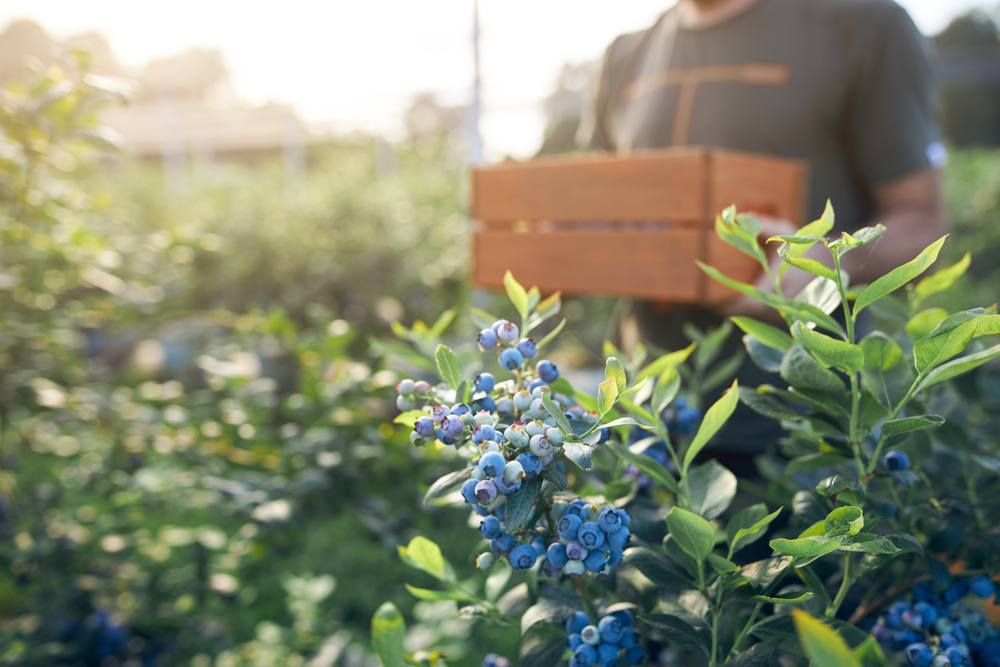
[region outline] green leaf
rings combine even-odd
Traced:
[[[404,642],[406,635],[406,627],[404,619],[396,607],[390,602],[385,602],[378,609],[372,619],[371,627],[372,647],[384,667],[405,667],[405,657]]]
[[[748,317],[732,317],[731,320],[742,330],[746,333],[754,337],[767,346],[786,352],[791,348],[794,342],[791,336],[777,328],[772,326]]]
[[[836,550],[840,547],[840,543],[835,540],[814,537],[796,539],[773,539],[769,544],[771,548],[780,553],[798,558],[811,558],[818,557]]]
[[[676,367],[683,363],[695,351],[697,344],[693,343],[687,347],[678,351],[669,353],[662,356],[647,366],[638,373],[637,380],[661,374],[669,367]]]
[[[706,413],[695,437],[685,453],[682,468],[683,473],[686,473],[694,459],[730,417],[735,409],[739,399],[738,385],[735,380],[730,388]]]
[[[638,382],[630,388],[626,389],[624,392],[620,393],[620,398],[623,398],[633,394],[636,394],[644,389],[647,383],[648,378],[643,378]]]
[[[872,393],[882,406],[891,411],[902,400],[915,379],[913,367],[909,364],[900,347],[882,332],[875,331],[864,338],[860,344],[865,356],[865,361],[861,373],[865,385]]]
[[[610,422],[605,423],[601,424],[602,428],[611,428],[628,425],[631,426],[642,426],[634,419],[627,417],[616,419]]]
[[[370,336],[369,341],[373,349],[404,361],[430,373],[437,372],[436,365],[423,355],[417,352],[407,345],[391,341],[378,339]]]
[[[933,330],[928,335],[928,337],[933,337],[947,332],[952,330],[968,321],[986,316],[996,315],[996,306],[994,305],[987,308],[975,308],[955,313],[948,316]]]
[[[472,308],[470,315],[475,325],[481,329],[489,329],[499,318],[480,309]]]
[[[816,492],[825,497],[833,497],[842,492],[847,491],[851,491],[862,492],[862,487],[857,481],[845,475],[836,474],[821,481],[816,487]]]
[[[916,341],[926,337],[948,316],[948,312],[942,308],[937,308],[922,311],[909,320],[906,325],[905,329],[911,340]]]
[[[508,532],[516,530],[531,514],[543,480],[537,477],[524,483],[519,490],[507,496],[504,508],[505,528]]]
[[[805,592],[799,591],[790,593],[779,594],[775,596],[771,597],[761,595],[751,598],[755,601],[779,605],[788,605],[799,604],[811,600],[816,594],[810,591]]]
[[[870,634],[869,637],[860,645],[854,649],[854,656],[861,667],[885,667],[886,663],[884,655],[877,639]]]
[[[521,648],[519,663],[520,667],[550,667],[557,664],[566,650],[566,641],[562,636],[550,639],[541,639],[537,638],[526,641]]]
[[[671,590],[680,590],[692,588],[695,584],[691,576],[676,564],[663,556],[647,548],[630,548],[625,551],[623,561],[640,571],[645,577],[658,586]]]
[[[491,601],[497,600],[503,592],[511,577],[514,569],[505,561],[500,561],[493,566],[493,570],[488,577],[485,583],[485,591],[487,599]]]
[[[616,357],[613,356],[606,359],[606,369],[605,376],[606,380],[614,379],[616,387],[616,396],[621,394],[625,391],[627,384],[627,378],[623,363]]]
[[[897,554],[900,550],[891,541],[882,536],[871,533],[860,533],[849,540],[842,543],[839,548],[843,551],[871,553],[892,554]]]
[[[537,343],[537,347],[540,349],[550,342],[562,331],[566,324],[567,320],[565,317],[556,327]]]
[[[848,373],[858,372],[864,366],[864,352],[859,346],[835,339],[813,331],[799,321],[794,323],[791,330],[794,338],[797,342],[810,351],[823,366],[827,368],[831,366]]]
[[[1000,356],[1000,344],[974,354],[970,354],[937,367],[928,374],[917,387],[917,391],[922,391],[934,385],[964,373]]]
[[[948,289],[953,285],[955,281],[965,273],[971,263],[971,253],[967,252],[960,261],[949,267],[942,269],[920,281],[913,290],[911,297],[914,304],[918,304],[930,296]]]
[[[540,291],[537,286],[533,286],[527,291],[528,303],[528,312],[535,310],[539,304],[540,298]]]
[[[712,553],[707,556],[708,563],[717,571],[723,573],[733,572],[739,570],[739,566],[727,559]]]
[[[461,365],[458,356],[447,346],[440,344],[437,348],[435,355],[438,372],[440,376],[450,388],[457,390],[462,380],[461,373]]]
[[[466,468],[448,474],[435,481],[424,495],[423,502],[425,507],[430,500],[446,495],[456,488],[462,485],[469,477],[470,468]]]
[[[885,422],[881,425],[881,438],[888,438],[893,436],[918,430],[940,426],[945,423],[945,418],[938,415],[922,415],[903,418]]]
[[[916,342],[914,346],[914,360],[918,372],[922,372],[947,360],[962,352],[971,341],[975,337],[1000,333],[1000,315],[988,314],[964,322],[948,330],[947,320],[943,321],[929,336]]]
[[[668,529],[681,548],[690,556],[698,561],[704,561],[713,548],[715,539],[715,530],[711,523],[696,514],[675,506],[666,517]]]
[[[582,443],[567,442],[563,444],[563,454],[571,461],[581,468],[588,471],[592,466],[592,461],[593,447]]]
[[[412,539],[407,547],[398,547],[399,554],[407,563],[432,575],[439,579],[447,579],[446,562],[439,547],[432,541],[420,535]]]
[[[797,257],[788,251],[790,247],[787,243],[781,246],[778,251],[779,256],[782,260],[795,267],[814,275],[836,282],[838,281],[838,277],[834,270],[813,259],[804,257]]]
[[[727,535],[730,546],[730,553],[734,553],[754,542],[765,535],[767,526],[781,513],[781,507],[774,512],[761,518],[749,526],[743,527],[739,527],[733,532],[731,537],[729,537],[729,526],[727,526]],[[747,509],[742,512],[737,514],[730,522],[731,524],[737,521],[741,524],[745,522],[750,517],[739,517]],[[754,516],[758,512],[762,510],[754,510]],[[758,505],[765,511],[763,504]],[[751,506],[748,510],[759,506]]]
[[[681,379],[679,374],[674,366],[668,366],[659,377],[653,392],[651,403],[652,413],[659,414],[675,399],[680,387]]]
[[[470,601],[469,596],[456,590],[438,591],[414,587],[409,584],[404,584],[409,592],[415,597],[422,600],[433,601],[449,601],[453,600],[460,601]]]
[[[509,270],[505,273],[503,281],[509,298],[516,309],[522,318],[526,319],[531,311],[527,293],[524,288],[514,278]]]
[[[947,236],[938,240],[923,251],[913,260],[895,269],[871,283],[859,296],[855,302],[852,316],[856,320],[859,313],[867,306],[909,282],[922,273],[936,261],[939,252]]]
[[[573,433],[572,428],[568,419],[563,411],[547,394],[543,394],[542,397],[543,406],[550,416],[555,420],[558,427],[565,435],[569,435]]]
[[[451,323],[454,319],[457,313],[456,309],[449,309],[444,312],[430,329],[428,333],[428,337],[433,338],[438,338]]]
[[[731,505],[737,490],[737,480],[734,474],[713,459],[689,471],[687,479],[691,497],[691,510],[695,513],[710,521],[722,514]]]
[[[672,474],[663,466],[651,457],[631,451],[627,446],[621,444],[609,442],[606,446],[620,458],[631,463],[655,481],[676,494],[681,492]]]
[[[428,415],[424,410],[414,410],[401,413],[392,422],[412,428],[415,426],[416,421],[419,417]]]
[[[728,224],[722,216],[717,216],[715,222],[715,229],[718,236],[723,241],[755,259],[765,267],[767,264],[767,259],[762,249],[756,239],[757,235],[735,224]]]
[[[843,382],[836,374],[823,367],[807,349],[797,342],[785,355],[781,365],[781,377],[796,389],[808,389],[823,392],[840,393],[845,390]]]
[[[546,468],[541,473],[541,478],[547,481],[555,487],[559,491],[564,491],[567,487],[568,481],[566,475],[553,468]]]
[[[863,511],[857,507],[849,506],[834,509],[826,518],[824,524],[824,531],[826,536],[831,537],[855,535],[859,533],[864,525]]]
[[[705,632],[697,630],[685,621],[677,616],[666,614],[648,614],[638,618],[665,636],[668,641],[687,651],[696,651],[707,657],[709,653],[709,640]]]
[[[766,345],[753,336],[748,334],[743,337],[744,345],[748,354],[755,365],[769,373],[779,373],[781,364],[785,353],[779,350]]]
[[[745,651],[737,653],[728,661],[724,665],[724,667],[769,667],[771,654],[780,646],[781,641],[772,640],[759,642],[755,644],[749,649]]]
[[[699,267],[712,278],[743,294],[769,306],[790,317],[814,323],[841,336],[846,335],[842,327],[830,316],[815,306],[807,303],[787,299],[772,292],[768,292],[747,284],[730,279],[714,268],[696,260]]]
[[[791,459],[785,469],[785,474],[788,475],[803,471],[813,470],[826,467],[835,467],[852,459],[841,452],[827,451],[823,451]]]
[[[741,367],[745,359],[745,355],[741,350],[737,350],[734,354],[723,361],[714,365],[711,369],[705,376],[701,386],[701,391],[704,393],[710,392],[716,388],[726,383],[735,376]]]
[[[602,417],[612,409],[618,397],[617,382],[614,378],[603,381],[599,385],[598,401],[599,415]]]
[[[524,614],[521,619],[521,633],[524,634],[535,625],[542,622],[548,622],[553,619],[560,619],[567,618],[578,610],[562,601],[544,598],[529,608]]]
[[[805,652],[812,662],[814,667],[860,667],[859,663],[844,640],[830,627],[818,619],[799,609],[793,609],[792,613],[801,643]]]

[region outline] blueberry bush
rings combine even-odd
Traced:
[[[775,385],[730,388],[702,414],[698,407],[706,368],[688,368],[689,357],[708,359],[727,331],[704,333],[692,347],[647,361],[645,350],[630,359],[612,347],[596,397],[574,388],[548,359],[539,359],[564,326],[546,324],[560,309],[559,293],[546,298],[507,275],[504,282],[519,323],[475,310],[478,350],[423,346],[427,376],[397,384],[398,423],[411,427],[412,445],[451,459],[457,468],[427,488],[425,505],[466,504],[482,538],[480,554],[468,556],[486,576],[464,574],[443,557],[439,546],[421,535],[399,550],[403,561],[440,581],[437,589],[407,587],[419,599],[456,601],[460,616],[521,628],[521,665],[698,664],[744,666],[807,658],[817,665],[994,665],[1000,662],[1000,632],[981,600],[995,600],[993,580],[1000,567],[988,493],[997,485],[996,433],[997,373],[987,364],[1000,355],[1000,347],[980,344],[1000,332],[995,306],[958,312],[922,307],[926,299],[951,287],[969,265],[969,256],[916,282],[935,262],[945,238],[868,285],[853,285],[839,266],[844,255],[881,239],[881,225],[827,239],[835,222],[831,208],[793,236],[771,237],[782,263],[775,270],[760,240],[760,222],[730,207],[715,222],[720,238],[759,261],[774,286],[770,291],[734,281],[713,267],[700,265],[710,277],[774,309],[772,322],[734,316],[751,361],[775,375]],[[780,423],[786,433],[778,450],[757,456],[758,475],[741,481],[711,456],[711,440],[740,403]],[[386,667],[422,660],[401,650],[398,612],[388,604],[373,620],[374,646]],[[781,280],[790,267],[816,275],[814,281],[794,299],[782,296]],[[735,365],[722,361],[712,381],[734,373]],[[814,246],[828,255],[824,263],[806,254]]]

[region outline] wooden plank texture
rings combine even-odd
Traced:
[[[544,293],[560,290],[570,294],[620,295],[640,299],[662,299],[689,302],[697,300],[699,279],[691,269],[696,268],[691,260],[698,255],[702,232],[693,228],[651,232],[629,231],[526,233],[485,231],[474,235],[472,277],[475,285],[500,290],[504,273],[509,269],[521,284],[537,286]]]
[[[707,153],[704,149],[685,149],[634,154],[628,157],[604,155],[539,159],[528,163],[502,164],[473,171],[473,193],[472,218],[482,221],[549,220],[593,221],[634,221],[655,220],[703,224],[706,219]]]

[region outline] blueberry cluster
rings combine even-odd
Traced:
[[[671,437],[694,435],[702,417],[701,409],[690,406],[685,397],[678,397],[673,403],[662,411],[661,415]],[[647,447],[641,454],[649,457],[669,470],[673,468],[666,442],[661,440]],[[624,479],[638,481],[640,488],[650,488],[653,484],[649,477],[635,466],[630,464],[624,472]],[[636,426],[632,431],[630,437],[630,444],[637,442],[648,437],[648,432]]]
[[[1000,630],[962,600],[970,593],[979,598],[988,599],[994,596],[996,586],[988,577],[979,575],[968,580],[956,578],[947,591],[940,595],[930,583],[922,583],[915,587],[912,596],[912,604],[900,601],[890,606],[885,614],[879,617],[871,632],[888,650],[903,651],[909,664],[919,667],[1000,667]]]
[[[663,410],[661,416],[666,424],[671,436],[689,436],[694,434],[703,414],[700,409],[689,405],[686,397],[680,396],[674,400],[672,404]]]
[[[525,360],[535,358],[538,353],[538,346],[532,338],[519,338],[520,333],[517,325],[501,318],[492,324],[491,328],[482,330],[478,336],[478,343],[481,350],[500,349],[499,362],[500,366],[509,371],[515,371],[521,368]],[[546,382],[554,382],[558,377],[558,372],[556,368],[551,362],[543,361],[536,365],[536,370],[541,378]]]
[[[492,653],[485,656],[481,667],[510,667],[510,661],[505,657],[499,656],[496,654]]]
[[[558,540],[551,543],[546,550],[547,563],[546,570],[553,578],[560,574],[579,575],[586,571],[600,575],[607,574],[611,568],[621,563],[623,550],[630,540],[629,525],[632,519],[624,509],[617,509],[612,505],[597,506],[578,499],[568,504],[554,503],[553,513],[560,517],[556,525]]]
[[[601,618],[597,624],[593,625],[589,616],[583,612],[576,612],[566,623],[566,629],[569,634],[568,644],[573,653],[569,667],[613,667],[618,664],[621,654],[631,666],[640,664],[645,657],[645,652],[640,643],[639,633],[633,628],[633,617],[631,613],[623,610],[614,612]]]

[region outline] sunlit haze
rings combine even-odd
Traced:
[[[171,56],[191,47],[215,48],[223,52],[236,93],[248,103],[291,102],[310,123],[340,131],[360,129],[399,135],[400,115],[417,92],[435,92],[442,103],[467,102],[472,76],[472,0],[429,0],[419,3],[396,0],[254,3],[213,0],[174,0],[168,3],[60,0],[7,0],[0,8],[0,26],[16,18],[33,18],[57,39],[92,29],[103,34],[124,66],[139,69],[152,58]],[[539,101],[552,90],[561,64],[596,59],[615,35],[646,27],[671,4],[668,0],[541,0],[480,0],[484,113],[482,127],[488,157],[531,154],[540,144],[544,123]],[[926,35],[939,31],[955,16],[983,3],[972,0],[900,0]]]

